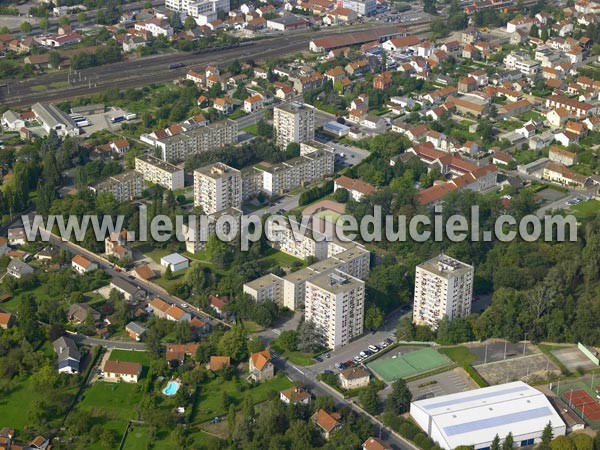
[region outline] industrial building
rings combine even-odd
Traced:
[[[539,443],[545,426],[551,422],[554,437],[566,434],[566,425],[544,394],[523,382],[518,381],[505,384],[417,401],[411,403],[410,414],[421,428],[444,449],[451,450],[459,446],[471,446],[474,450],[489,449],[496,433],[502,440],[511,432],[516,446],[528,446]]]

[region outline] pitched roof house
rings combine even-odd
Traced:
[[[265,381],[274,378],[274,367],[271,361],[271,355],[269,349],[265,349],[265,350],[251,354],[249,361],[249,366],[250,378],[257,382]]]

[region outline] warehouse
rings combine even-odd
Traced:
[[[444,449],[450,450],[462,445],[472,446],[475,450],[488,449],[497,433],[502,440],[511,432],[516,446],[525,446],[540,442],[543,430],[549,421],[552,425],[554,436],[566,435],[566,426],[544,394],[523,382],[519,381],[510,383],[428,399],[411,402],[410,413],[421,428]]]

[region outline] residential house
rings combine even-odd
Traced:
[[[191,321],[191,315],[179,307],[175,305],[171,305],[165,302],[161,298],[156,297],[149,303],[148,307],[148,311],[152,313],[157,317],[173,321]]]
[[[33,268],[24,262],[17,258],[12,258],[10,262],[7,267],[7,274],[15,278],[19,279],[26,275],[31,274],[35,271]]]
[[[102,372],[105,381],[111,381],[116,382],[120,381],[137,383],[142,373],[142,365],[138,363],[106,360]]]
[[[134,268],[132,273],[136,278],[141,280],[148,281],[153,279],[156,278],[156,274],[151,268],[148,264],[143,264],[145,265],[138,266]]]
[[[72,322],[76,324],[84,323],[88,320],[88,316],[91,316],[92,321],[95,322],[99,320],[102,315],[97,311],[87,304],[83,303],[77,303],[71,305],[68,310],[67,315],[68,319]]]
[[[53,342],[53,348],[58,360],[58,373],[62,373],[75,374],[80,372],[80,366],[81,354],[72,338],[63,336]]]
[[[351,367],[341,371],[339,375],[340,384],[343,389],[355,389],[363,387],[368,386],[370,379],[370,372],[366,369],[362,367]]]
[[[551,110],[546,114],[546,118],[550,126],[556,129],[558,128],[562,128],[571,115],[571,113],[566,109],[562,107],[560,107]]]
[[[256,382],[265,381],[274,378],[274,366],[271,360],[271,355],[269,349],[265,349],[265,350],[251,354],[249,360],[249,378],[253,379]]]
[[[49,263],[55,258],[59,255],[59,248],[52,246],[47,246],[34,256],[38,260],[44,263]],[[1,244],[2,238],[0,238],[0,255],[2,255],[2,251]]]
[[[260,94],[256,94],[244,100],[244,104],[243,108],[245,112],[250,113],[262,108],[264,100],[262,95]]]
[[[391,450],[391,447],[390,447],[384,443],[381,439],[374,437],[369,437],[362,445],[362,450]]]
[[[26,234],[24,228],[12,228],[8,230],[7,238],[8,236],[8,246],[15,246],[24,245],[27,241]]]
[[[549,157],[550,161],[558,163],[568,167],[574,165],[577,161],[577,154],[566,150],[554,145],[549,148]]]
[[[179,366],[184,363],[186,356],[194,358],[199,345],[200,344],[194,343],[188,343],[186,344],[167,344],[166,349],[166,359],[170,367],[174,368]]]
[[[588,178],[573,172],[565,166],[559,163],[552,162],[548,162],[544,168],[542,178],[546,180],[558,183],[567,186],[573,186],[579,188],[584,188],[588,183]]]
[[[221,297],[210,294],[208,297],[209,304],[221,318],[222,314],[223,315],[225,307],[226,306],[228,302],[228,298],[226,297]]]
[[[234,107],[232,99],[228,97],[219,97],[221,98],[216,98],[213,103],[213,105],[214,109],[224,114],[229,114],[233,111]]]
[[[284,390],[280,392],[280,400],[286,404],[293,404],[291,405],[300,404],[309,405],[311,397],[310,393],[306,391],[303,387],[299,386],[295,386]]]
[[[359,201],[365,196],[371,195],[376,189],[375,187],[364,181],[359,179],[352,179],[344,175],[337,178],[334,182],[334,192],[341,188],[346,189],[349,193],[351,198],[355,201]]]
[[[0,328],[4,329],[8,329],[9,328],[14,324],[16,320],[14,315],[9,312],[2,310],[0,310]]]
[[[231,365],[231,361],[229,356],[211,356],[209,362],[206,366],[208,370],[215,371],[221,370],[230,366]]]
[[[131,234],[125,230],[121,230],[121,233],[115,232],[106,237],[105,242],[105,254],[109,257],[113,257],[120,261],[132,261],[132,250],[129,244]]]
[[[143,335],[147,332],[147,328],[141,324],[137,322],[131,322],[126,325],[125,329],[128,335],[133,339],[137,341],[140,341]]]
[[[311,417],[311,421],[319,428],[325,439],[329,439],[331,433],[341,428],[341,422],[340,424],[341,416],[337,413],[329,413],[322,409],[320,409]]]
[[[124,279],[119,277],[112,277],[110,284],[110,288],[114,289],[120,293],[126,301],[131,302],[136,300],[141,297],[142,297],[146,294],[135,285]]]
[[[72,258],[72,268],[80,274],[83,274],[89,272],[98,268],[97,264],[78,254]]]
[[[4,255],[8,250],[7,239],[1,236],[0,237],[0,256]]]
[[[392,88],[392,77],[391,72],[386,71],[376,75],[373,79],[373,89],[386,90]]]

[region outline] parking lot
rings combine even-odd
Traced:
[[[125,121],[118,123],[112,123],[111,120],[114,117],[128,114],[128,112],[117,107],[112,107],[103,113],[91,114],[85,116],[91,123],[92,125],[81,128],[82,132],[88,135],[90,135],[98,131],[104,130],[108,130],[112,132],[120,131],[122,123],[128,123]]]
[[[477,386],[464,371],[462,368],[456,368],[452,370],[434,375],[407,383],[410,390],[413,395],[413,400],[417,400],[462,392],[478,388]]]
[[[565,348],[552,351],[552,354],[569,370],[573,372],[578,370],[579,367],[587,371],[598,367],[588,358],[576,347],[571,347],[569,348]]]

